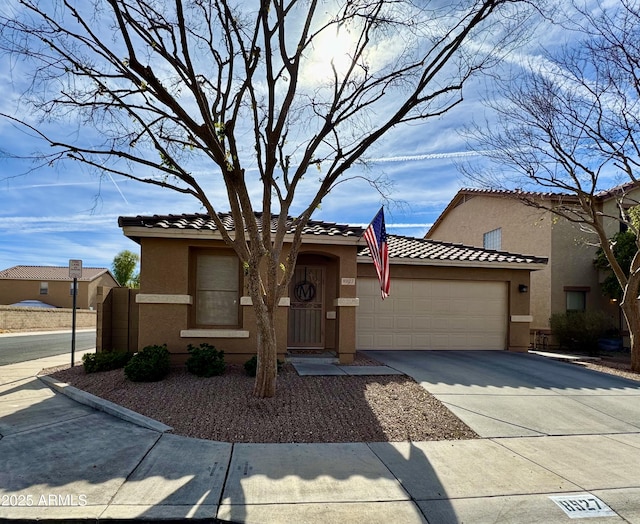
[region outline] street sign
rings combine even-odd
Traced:
[[[82,278],[82,260],[69,260],[69,278]]]
[[[75,363],[76,321],[76,310],[77,304],[78,284],[77,279],[82,277],[82,260],[72,259],[69,262],[69,278],[73,278],[73,294],[72,317],[72,329],[71,352],[71,366],[73,367]]]

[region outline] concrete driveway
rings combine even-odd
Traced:
[[[556,361],[535,355],[497,351],[366,351],[371,357],[412,377],[483,438],[553,435],[593,435],[638,433],[640,429],[640,383],[586,369],[574,364]]]

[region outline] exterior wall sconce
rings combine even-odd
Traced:
[[[524,284],[520,284],[518,287],[518,291],[521,293],[527,293],[528,291],[528,286]]]

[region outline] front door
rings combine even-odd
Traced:
[[[288,347],[292,349],[298,348],[309,349],[324,349],[324,267],[303,265],[296,267],[290,287],[290,298],[288,340]]]

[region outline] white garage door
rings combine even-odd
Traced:
[[[357,349],[432,349],[436,350],[451,349],[505,349],[507,337],[507,284],[503,282],[430,280],[392,280],[390,296],[381,301],[378,279],[359,278],[357,282],[357,295],[360,301],[357,311]]]

